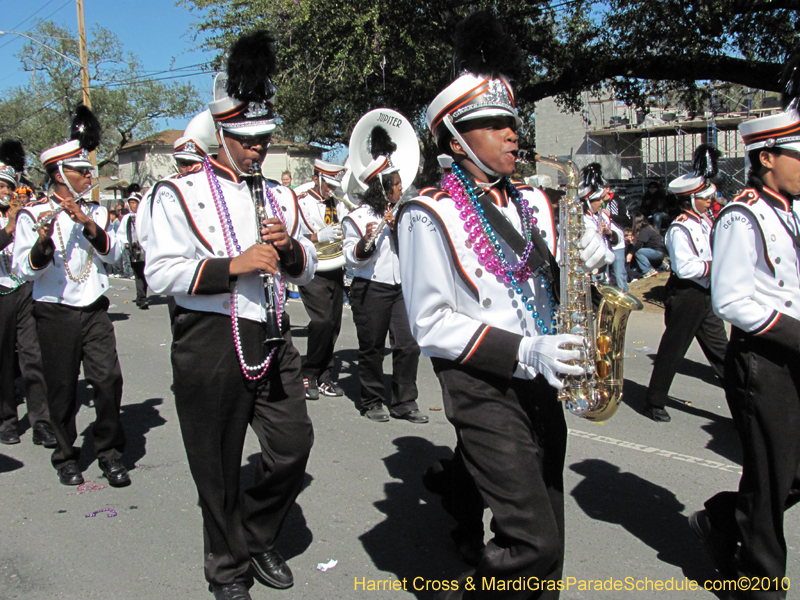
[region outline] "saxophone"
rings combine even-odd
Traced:
[[[615,414],[622,399],[625,333],[630,313],[644,307],[638,298],[608,285],[594,284],[601,298],[597,310],[593,310],[591,273],[586,271],[580,261],[578,243],[585,231],[582,206],[578,198],[579,174],[572,162],[559,160],[552,156],[546,158],[532,151],[520,151],[517,158],[521,162],[534,161],[549,165],[564,174],[567,179],[566,194],[559,202],[559,257],[561,297],[557,320],[559,332],[585,336],[582,358],[577,361],[584,370],[584,376],[565,376],[563,389],[559,391],[559,397],[573,414],[591,421],[606,421]]]

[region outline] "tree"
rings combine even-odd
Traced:
[[[516,85],[522,117],[530,117],[536,100],[555,95],[563,106],[575,110],[581,106],[581,92],[612,88],[620,100],[642,107],[676,94],[691,111],[698,111],[711,92],[703,83],[720,81],[776,91],[782,62],[798,40],[800,0],[530,0],[482,1],[444,0],[250,0],[181,0],[184,5],[204,12],[197,32],[208,34],[203,46],[220,50],[217,66],[223,65],[224,51],[240,33],[263,26],[274,30],[280,39],[277,107],[284,136],[326,144],[346,143],[357,118],[374,107],[385,106],[400,110],[424,129],[424,111],[430,101],[452,79],[451,64],[453,32],[457,21],[479,8],[495,8],[529,59],[527,73]],[[429,160],[435,153],[428,136],[423,136]],[[523,134],[530,134],[533,123],[529,118]]]
[[[89,69],[92,85],[90,92],[92,108],[103,126],[103,139],[98,151],[98,166],[110,168],[116,165],[118,151],[128,142],[152,134],[160,120],[190,116],[201,109],[197,90],[190,84],[155,81],[144,76],[140,62],[133,54],[124,52],[117,36],[105,28],[95,26],[87,43]],[[6,90],[0,96],[0,139],[16,137],[23,141],[29,157],[29,170],[43,174],[38,158],[41,152],[66,140],[72,113],[82,98],[79,66],[40,44],[29,41],[17,55],[25,71],[31,73],[31,81],[26,85]],[[40,22],[30,35],[63,55],[74,57],[78,55],[78,39],[68,30],[50,22]]]

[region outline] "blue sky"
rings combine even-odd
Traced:
[[[154,73],[168,70],[174,57],[176,68],[185,67],[209,60],[214,54],[196,50],[197,43],[192,39],[191,26],[199,20],[197,13],[193,13],[169,0],[84,0],[84,13],[87,31],[98,24],[114,32],[120,40],[124,49],[138,56],[145,71]],[[36,19],[51,20],[72,30],[77,34],[77,12],[75,0],[29,0],[23,3],[16,0],[0,0],[0,30],[27,33],[35,26]],[[29,76],[21,70],[18,59],[14,56],[27,41],[24,37],[9,34],[0,36],[0,90],[24,84]],[[213,80],[211,74],[177,79],[191,81],[199,91],[203,101],[210,98]],[[164,127],[182,129],[189,122],[185,119],[164,123]]]

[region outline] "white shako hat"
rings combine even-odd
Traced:
[[[322,179],[333,189],[340,187],[343,176],[346,169],[344,166],[324,161],[319,159],[315,159],[314,164],[314,174],[319,176]]]
[[[480,118],[498,116],[512,118],[517,129],[523,124],[517,112],[513,88],[509,80],[521,74],[524,61],[513,39],[504,32],[500,23],[489,10],[474,13],[458,24],[455,34],[453,65],[454,81],[438,94],[430,104],[426,112],[426,122],[438,145],[448,137],[448,133],[458,140],[472,161],[488,175],[498,175],[483,164],[465,142],[456,129],[458,123]]]
[[[79,104],[73,117],[70,130],[70,140],[62,144],[41,152],[40,160],[45,170],[49,170],[55,165],[79,168],[92,167],[88,154],[99,146],[102,130],[99,122],[90,109],[83,104]]]
[[[205,146],[207,154],[216,154],[219,148],[219,143],[216,134],[216,125],[209,109],[206,109],[191,119],[184,132],[182,137],[190,138],[197,142],[202,142]]]
[[[668,186],[671,192],[677,196],[694,196],[702,198],[713,197],[716,193],[716,187],[708,179],[712,178],[718,174],[718,165],[719,151],[711,145],[702,144],[695,150],[693,158],[693,172],[682,176],[670,182]]]
[[[782,104],[784,112],[747,121],[740,124],[738,128],[746,148],[746,152],[762,148],[782,147],[800,151],[800,112],[798,112],[798,96],[800,96],[800,76],[797,71],[800,64],[800,53],[796,53],[785,64],[781,80],[782,98]]]
[[[449,173],[452,168],[453,160],[451,156],[446,154],[441,154],[437,156],[437,159],[441,169],[446,173]]]
[[[197,140],[186,136],[182,136],[175,141],[173,145],[173,156],[177,159],[197,163],[203,162],[204,157],[210,152],[207,145],[198,139]]]
[[[386,108],[378,108],[363,115],[354,128],[349,141],[349,162],[354,176],[358,182],[360,189],[355,191],[362,192],[367,190],[371,182],[377,177],[399,172],[404,191],[413,184],[418,171],[420,154],[418,138],[409,120],[399,112]]]
[[[242,136],[266,135],[274,131],[276,127],[274,116],[274,103],[276,88],[271,79],[276,71],[277,62],[274,49],[275,38],[265,29],[241,36],[232,46],[228,57],[226,73],[217,73],[214,85],[214,99],[208,106],[212,117],[217,126],[228,132]]]
[[[7,140],[0,144],[0,179],[10,185],[12,189],[16,188],[19,184],[20,178],[24,170],[25,158],[24,148],[21,142],[17,140]]]

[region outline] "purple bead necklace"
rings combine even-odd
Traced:
[[[203,163],[222,230],[228,256],[232,258],[242,254],[242,249],[238,241],[219,180],[214,172],[207,155]],[[231,295],[231,313],[233,337],[239,360],[243,373],[248,380],[255,381],[261,379],[267,371],[276,349],[272,349],[263,362],[257,365],[248,365],[244,359],[238,323],[238,297],[237,288],[235,285]],[[284,284],[283,274],[280,270],[274,277],[277,287],[276,293],[278,322],[280,322],[283,310]],[[269,187],[265,186],[265,194],[273,214],[277,216],[285,226],[283,213]],[[260,239],[260,226],[258,228]]]
[[[540,315],[531,299],[526,296],[522,285],[533,277],[527,261],[534,246],[532,239],[532,230],[538,222],[527,202],[508,178],[504,178],[504,183],[507,193],[521,206],[523,233],[527,243],[524,251],[516,265],[510,264],[506,258],[497,234],[493,229],[485,215],[485,210],[480,204],[475,186],[457,165],[453,165],[452,170],[443,180],[442,189],[448,193],[453,200],[468,236],[468,243],[486,269],[511,288],[521,299],[527,310],[531,313],[542,334],[555,334],[557,322],[555,317],[557,312],[550,282],[542,275],[541,280],[547,295],[550,309],[550,323],[545,322],[545,315]]]

